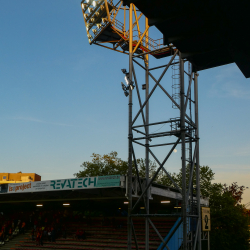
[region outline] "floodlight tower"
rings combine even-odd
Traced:
[[[149,28],[148,19],[141,14],[132,3],[127,6],[120,0],[82,0],[81,5],[89,43],[104,47],[122,53],[129,55],[129,71],[123,70],[127,86],[122,83],[122,88],[128,99],[128,159],[129,165],[127,179],[128,215],[128,242],[127,246],[129,250],[134,246],[138,249],[138,244],[133,222],[134,218],[145,217],[145,250],[149,249],[150,227],[154,230],[162,242],[160,249],[170,249],[167,244],[178,229],[182,236],[179,242],[178,249],[184,249],[201,250],[200,179],[199,167],[199,134],[198,111],[198,74],[193,69],[192,64],[183,58],[181,52],[172,44],[164,45],[163,39],[153,39],[149,37]],[[175,214],[164,214],[158,215],[152,214],[149,205],[151,183],[164,174],[169,178],[173,185],[180,193],[182,197],[181,206],[181,215]],[[154,122],[150,122],[149,115],[149,102],[155,94],[156,88],[160,88],[177,112],[177,118],[169,118]],[[179,144],[181,148],[182,186],[178,186],[166,169],[166,163],[175,149]],[[156,216],[180,216],[180,220],[176,225],[170,236],[162,235],[152,221],[151,218]],[[135,148],[134,144],[141,146],[145,149],[145,163],[146,167],[145,178],[140,177],[137,165]],[[171,68],[175,72],[172,76],[173,91],[171,95],[165,86],[162,79]],[[143,88],[145,92],[145,99],[143,103],[139,87],[139,83],[136,72],[136,66],[144,71],[145,75],[143,82]],[[157,162],[159,166],[154,175],[149,178],[149,156]],[[159,66],[149,69],[149,58],[150,54],[154,58],[159,59],[163,58],[164,62]],[[139,109],[133,118],[133,91],[138,95]],[[153,149],[166,147],[164,160],[160,161]],[[135,211],[140,202],[144,202],[146,214],[139,214]],[[160,125],[164,125],[166,129],[156,133],[151,130]],[[163,69],[158,80],[151,72]],[[135,195],[134,185],[139,185],[139,191]],[[150,78],[154,83],[153,87],[148,86]],[[133,178],[132,173],[133,166],[137,174]],[[127,20],[129,23],[127,31],[126,28]],[[188,86],[184,85],[185,78]],[[126,12],[130,13],[126,19]],[[136,138],[135,133],[140,134]],[[185,155],[188,149],[188,157]],[[122,21],[118,20],[120,16]],[[156,140],[160,139],[160,143]]]

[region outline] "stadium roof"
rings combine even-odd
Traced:
[[[154,25],[162,32],[165,44],[173,43],[180,51],[185,59],[186,58],[192,63],[197,71],[211,68],[235,62],[246,78],[250,78],[250,61],[249,30],[250,23],[249,19],[250,5],[250,0],[235,1],[231,0],[204,1],[196,0],[179,0],[175,1],[165,0],[124,0],[124,4],[134,3],[137,8],[149,19],[149,25]]]
[[[0,204],[47,202],[72,201],[91,201],[123,200],[127,200],[126,195],[126,176],[113,175],[109,176],[105,176],[103,177],[109,180],[104,180],[100,185],[100,180],[103,176],[95,177],[90,177],[75,179],[75,178],[59,180],[54,180],[22,183],[10,184],[4,184],[0,185],[1,189],[0,194],[1,197]],[[178,200],[182,200],[182,196],[176,188],[169,187],[155,183],[153,183],[150,189],[151,203],[155,203],[159,204],[162,199],[167,199],[173,201]],[[133,199],[136,200],[140,197],[137,191],[138,187],[134,189]],[[201,203],[208,206],[208,199],[201,199]],[[138,186],[137,179],[133,178],[133,186]],[[86,187],[82,186],[79,188],[78,184],[82,182],[86,184]],[[116,178],[113,183],[109,181],[112,177]],[[69,183],[71,183],[71,187],[67,187]],[[95,187],[93,182],[96,182]],[[55,183],[58,183],[55,187]]]

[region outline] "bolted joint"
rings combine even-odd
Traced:
[[[129,137],[127,138],[132,140],[133,138],[133,134],[129,134],[128,136]]]

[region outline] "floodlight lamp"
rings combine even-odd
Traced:
[[[102,24],[98,24],[100,23],[96,24],[96,25],[98,29],[102,27]]]
[[[132,91],[134,89],[133,80],[132,82],[129,78],[129,73],[127,73],[125,77],[126,85],[127,83],[128,87],[129,85]]]
[[[127,74],[124,79],[125,79],[127,85],[129,85],[129,80],[127,76]]]
[[[92,29],[92,30],[95,35],[97,32],[97,30],[96,29]]]
[[[107,22],[107,18],[102,18],[102,23],[106,23]]]
[[[95,8],[97,4],[97,2],[95,1],[93,1],[92,4]]]
[[[88,5],[83,3],[82,4],[81,6],[83,10],[86,10]]]
[[[95,19],[96,18],[92,18],[91,17],[90,22],[94,23]]]
[[[89,15],[90,14],[84,14],[84,17],[87,19]]]
[[[90,14],[93,10],[93,8],[89,7],[88,10]]]
[[[97,17],[101,14],[97,11],[97,13],[96,11],[94,15]]]
[[[90,24],[88,22],[86,25],[87,32],[89,30]]]

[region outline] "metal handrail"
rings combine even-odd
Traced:
[[[165,47],[163,43],[163,38],[154,40],[154,39],[151,38],[145,35],[142,40],[141,42],[143,46],[148,48],[150,51],[153,50],[160,49],[164,47]],[[139,40],[140,38],[138,34],[135,35],[133,36],[133,40]],[[140,32],[139,32],[140,36],[144,33]],[[138,31],[134,31],[136,32],[138,33]]]

